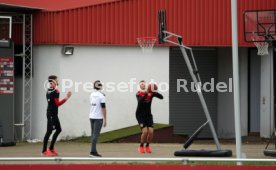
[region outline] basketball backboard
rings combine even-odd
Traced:
[[[244,33],[245,41],[248,42],[268,42],[275,41],[276,39],[276,10],[248,10],[244,12]]]

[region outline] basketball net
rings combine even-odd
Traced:
[[[137,41],[142,50],[143,53],[151,53],[153,48],[156,41],[156,38],[154,37],[139,37],[141,38],[137,38]]]
[[[258,53],[257,54],[261,56],[266,55],[270,54],[269,53],[268,49],[269,45],[269,43],[264,41],[260,41],[262,42],[254,42],[254,43],[258,50]],[[254,36],[252,36],[252,40],[254,41],[263,40],[262,38]]]

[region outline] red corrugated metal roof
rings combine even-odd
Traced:
[[[93,45],[137,45],[136,38],[146,36],[157,36],[158,32],[157,17],[157,13],[159,9],[163,8],[167,10],[167,15],[168,31],[184,36],[183,37],[185,45],[194,46],[231,46],[231,0],[122,0],[118,1],[75,9],[59,11],[54,11],[42,12],[34,15],[34,44],[70,44]],[[249,46],[254,45],[244,42],[243,31],[243,11],[246,10],[276,9],[276,0],[238,0],[238,16],[239,46]]]
[[[0,0],[0,4],[1,3],[16,5],[25,6],[35,8],[42,8],[46,10],[53,11],[63,10],[68,9],[76,8],[93,5],[101,4],[109,2],[117,1],[119,0]]]

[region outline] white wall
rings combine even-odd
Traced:
[[[133,77],[138,81],[142,79],[148,80],[153,79],[157,82],[169,82],[169,48],[155,48],[151,54],[143,54],[140,48],[136,47],[113,47],[75,46],[74,56],[64,56],[61,54],[62,46],[34,46],[34,56],[33,103],[33,128],[32,137],[42,139],[46,129],[46,106],[45,91],[43,88],[43,84],[49,74],[55,74],[59,76],[61,86],[62,79],[71,79],[75,82],[92,82],[99,79],[104,83],[111,82],[117,83],[122,82],[129,82]],[[83,85],[79,85],[78,92],[74,89],[76,86],[70,89],[73,91],[73,96],[65,105],[61,106],[59,115],[63,130],[60,136],[63,138],[68,138],[86,135],[90,135],[90,125],[88,117],[90,107],[89,102],[89,98],[90,92],[84,92]],[[101,131],[104,132],[126,127],[137,124],[135,117],[135,112],[137,104],[135,95],[136,89],[132,92],[105,92],[107,100],[107,127]],[[165,99],[161,101],[153,100],[152,110],[155,123],[169,123],[169,95],[168,91],[163,93]],[[66,94],[61,92],[61,99]]]
[[[231,93],[218,93],[218,120],[217,124],[218,128],[218,136],[222,138],[231,138],[235,137],[234,111],[233,92]],[[248,126],[248,57],[246,48],[239,48],[239,55],[240,89],[240,100],[241,112],[240,110],[241,116],[241,132],[242,136],[247,135],[248,129],[247,124]],[[229,78],[233,78],[232,63],[232,48],[218,48],[218,82],[228,82]]]
[[[270,49],[270,55],[260,56],[261,58],[261,86],[260,105],[260,132],[261,137],[270,137],[272,129],[273,129],[273,119],[274,121],[273,114],[274,116],[273,105],[274,102],[273,97],[273,81],[272,83],[273,77],[273,56],[272,49]]]
[[[243,136],[247,136],[248,134],[248,89],[248,49],[246,48],[239,48],[239,62],[240,88],[240,107],[241,125],[241,135]]]

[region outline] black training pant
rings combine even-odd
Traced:
[[[54,150],[54,145],[58,136],[62,130],[61,127],[59,119],[57,114],[54,114],[50,112],[47,112],[47,129],[44,139],[43,144],[43,148],[42,152],[45,152],[47,149],[47,145],[49,138],[52,133],[53,130],[56,130],[52,138],[52,140],[49,148],[52,150],[53,148]]]

